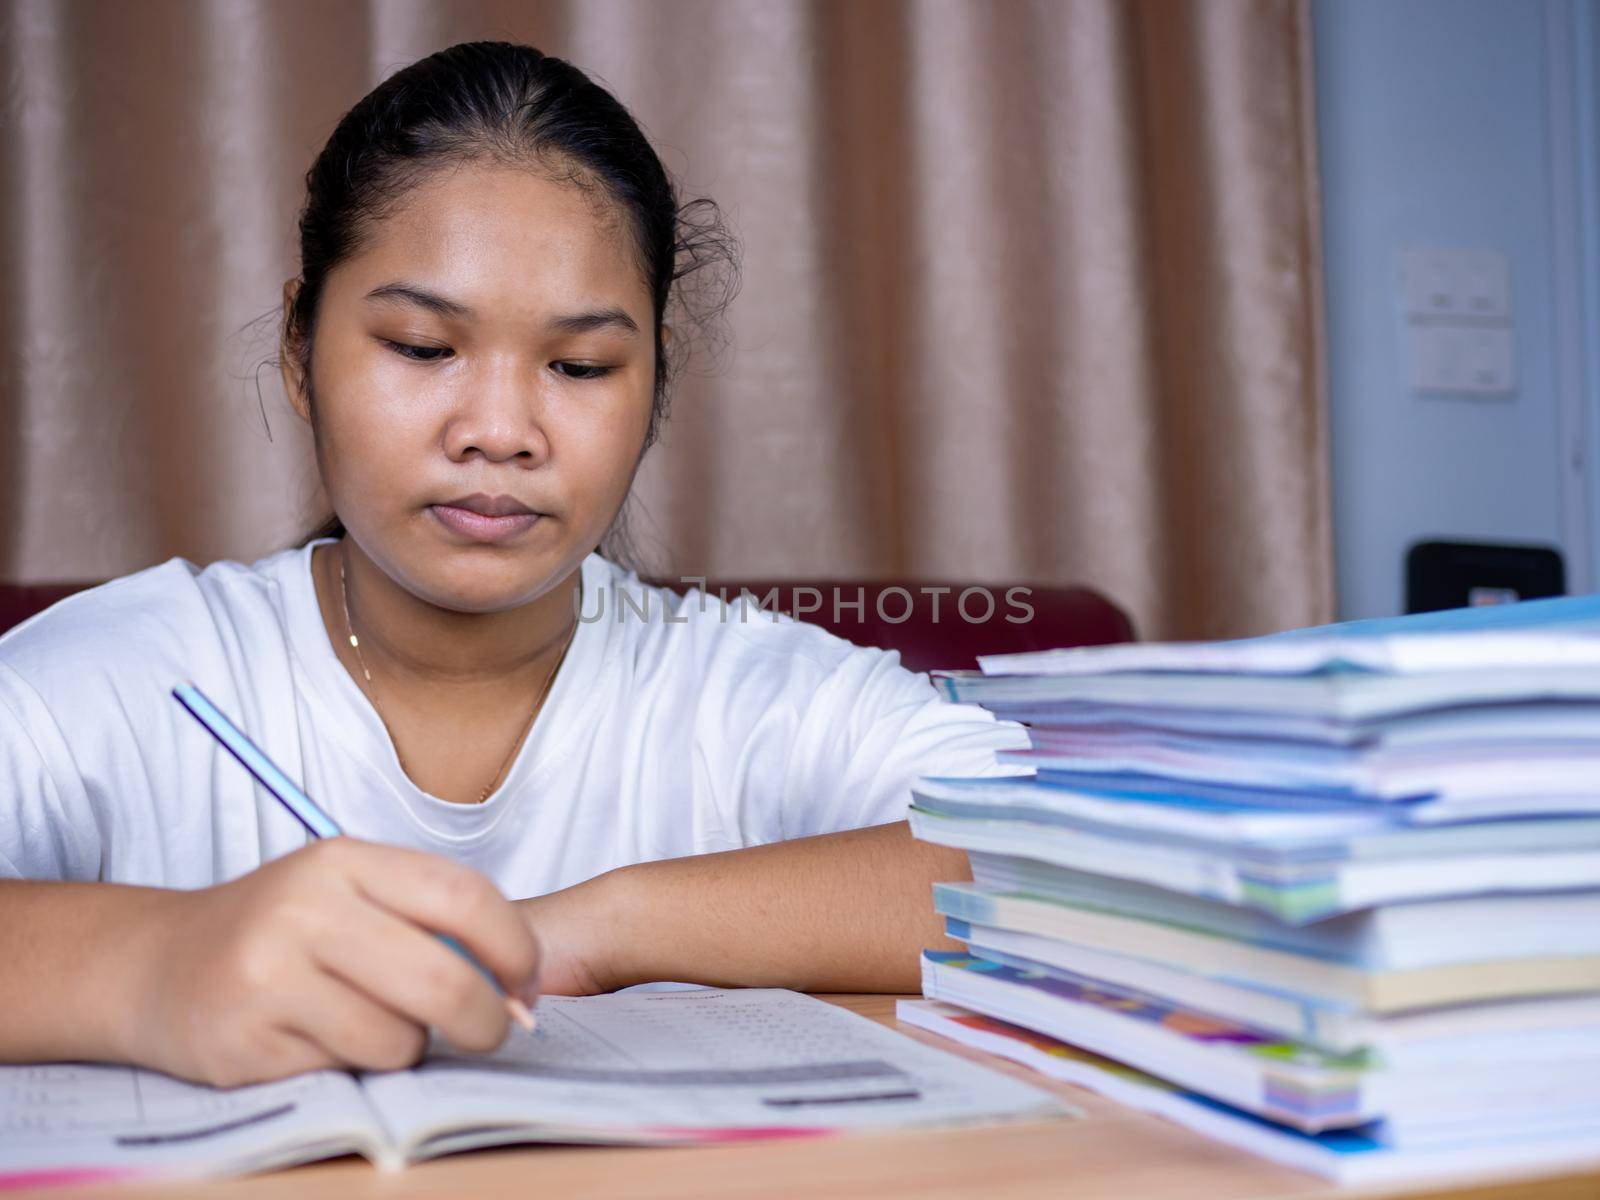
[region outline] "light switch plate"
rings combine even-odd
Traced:
[[[1409,383],[1414,391],[1509,397],[1516,389],[1513,330],[1503,325],[1465,325],[1442,321],[1408,323]]]
[[[1483,395],[1509,395],[1515,391],[1514,340],[1512,330],[1504,326],[1465,327],[1459,331],[1465,338],[1462,357],[1464,369],[1464,390]]]
[[[1453,249],[1412,247],[1401,252],[1401,287],[1403,308],[1408,317],[1443,317],[1460,316],[1510,319],[1511,314],[1510,266],[1508,257],[1502,252],[1485,249]]]
[[[1456,312],[1458,292],[1453,263],[1448,252],[1434,249],[1412,248],[1403,251],[1401,258],[1403,306],[1408,316],[1439,316]]]
[[[1404,316],[1408,381],[1413,391],[1485,396],[1512,396],[1516,390],[1515,354],[1511,304],[1510,260],[1500,250],[1409,247],[1400,251],[1400,297]]]
[[[1461,311],[1469,316],[1511,318],[1510,268],[1508,257],[1499,251],[1456,251],[1455,278]]]

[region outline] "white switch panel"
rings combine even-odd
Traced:
[[[1515,356],[1509,257],[1493,249],[1453,249],[1413,247],[1400,254],[1400,295],[1405,324],[1409,387],[1417,391],[1508,397],[1516,392]]]
[[[1490,396],[1514,394],[1516,388],[1513,334],[1506,326],[1472,326],[1441,322],[1413,322],[1408,327],[1410,370],[1409,384],[1413,390]]]
[[[1456,263],[1456,279],[1462,311],[1471,316],[1510,318],[1511,309],[1509,260],[1506,255],[1492,251],[1458,251]]]
[[[1478,394],[1507,395],[1515,392],[1514,347],[1512,329],[1501,326],[1487,326],[1478,328],[1464,328],[1459,332],[1466,339],[1463,354],[1464,390]]]
[[[1449,251],[1427,249],[1409,249],[1402,252],[1402,292],[1405,312],[1410,317],[1447,315],[1458,311],[1458,292],[1454,264]]]
[[[1458,250],[1431,248],[1409,248],[1402,252],[1402,292],[1405,312],[1410,317],[1432,317],[1465,316],[1509,318],[1511,314],[1509,259],[1501,252],[1490,250]]]

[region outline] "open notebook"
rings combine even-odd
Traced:
[[[788,991],[698,989],[541,1000],[534,1034],[515,1029],[493,1054],[465,1055],[440,1042],[415,1069],[373,1073],[318,1072],[228,1091],[192,1085],[158,1073],[114,1065],[54,1064],[0,1067],[0,1187],[116,1177],[205,1176],[257,1171],[357,1152],[385,1168],[475,1147],[524,1142],[663,1144],[878,1130],[990,1120],[1071,1115],[1072,1110],[1044,1091],[921,1044],[844,1009]]]

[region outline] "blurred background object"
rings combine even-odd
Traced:
[[[1420,541],[1547,546],[1561,553],[1570,590],[1592,592],[1600,497],[1593,468],[1600,442],[1600,102],[1596,91],[1600,36],[1595,0],[1317,0],[1312,4],[1325,261],[1330,441],[1338,610],[1345,619],[1404,613],[1409,547]]]
[[[1415,544],[1407,554],[1407,613],[1433,612],[1455,608],[1508,603],[1563,595],[1566,591],[1565,568],[1561,554],[1551,547],[1519,546],[1432,541]]]
[[[287,409],[272,365],[280,287],[293,272],[302,176],[341,113],[392,69],[461,39],[518,39],[572,60],[615,91],[650,134],[687,195],[715,197],[744,241],[744,281],[721,356],[706,356],[680,381],[664,443],[649,456],[636,491],[647,570],[728,578],[961,579],[1091,585],[1121,604],[1143,636],[1201,638],[1262,632],[1331,619],[1334,595],[1322,356],[1319,196],[1308,0],[1165,2],[586,0],[582,3],[12,0],[5,5],[4,310],[12,345],[0,361],[0,578],[20,583],[104,578],[170,557],[248,559],[292,541],[321,515],[306,432]]]

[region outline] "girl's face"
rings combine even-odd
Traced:
[[[360,549],[396,582],[424,601],[459,611],[493,613],[528,602],[563,580],[601,539],[626,498],[649,425],[655,370],[652,304],[619,214],[599,208],[586,192],[527,170],[469,165],[435,171],[394,210],[369,226],[361,249],[328,274],[315,319],[308,398],[286,365],[285,382],[298,410],[313,423],[320,474],[333,508]]]

